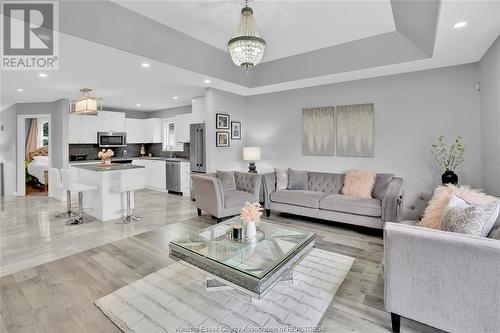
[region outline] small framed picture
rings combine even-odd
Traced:
[[[228,114],[216,113],[216,129],[225,129],[229,130],[230,128],[230,117]]]
[[[237,121],[231,121],[231,139],[234,140],[241,140],[241,122]]]
[[[229,147],[230,145],[229,132],[216,132],[216,147]]]

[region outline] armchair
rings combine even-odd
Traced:
[[[243,172],[234,172],[236,186],[236,190],[224,190],[220,179],[217,178],[215,174],[191,175],[193,189],[196,202],[197,213],[200,217],[204,210],[218,220],[217,223],[221,222],[223,217],[238,215],[246,202],[259,202],[259,197],[262,180],[262,175]]]

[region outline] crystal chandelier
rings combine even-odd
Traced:
[[[83,94],[82,98],[77,99],[72,101],[70,113],[81,114],[97,114],[98,109],[102,110],[102,99],[88,96],[92,89],[88,88],[84,88],[79,91]]]
[[[255,66],[260,63],[263,57],[266,44],[264,39],[261,38],[254,23],[253,16],[253,12],[252,8],[248,7],[248,0],[246,0],[244,9],[242,7],[240,22],[238,30],[231,40],[228,41],[228,49],[234,63],[238,66],[244,67],[248,70],[249,67]]]

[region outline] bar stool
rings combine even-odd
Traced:
[[[49,179],[51,179],[51,183],[52,187],[59,191],[61,190],[65,190],[65,189],[62,184],[60,170],[56,168],[51,167],[49,170]],[[71,192],[68,190],[66,190],[66,211],[55,215],[56,218],[69,218],[74,217],[78,214],[72,210],[71,203]]]
[[[78,217],[75,219],[71,219],[66,222],[67,225],[81,224],[87,221],[84,216],[83,201],[83,192],[95,190],[99,188],[95,185],[89,185],[77,183],[74,181],[76,177],[75,177],[73,169],[60,169],[63,187],[68,191],[73,192],[78,192]]]
[[[137,190],[144,188],[143,186],[137,185],[125,185],[112,189],[115,191],[113,192],[117,192],[121,193],[126,192],[126,198],[127,206],[125,210],[126,214],[121,220],[118,220],[114,222],[117,224],[126,224],[130,223],[134,221],[140,221],[142,218],[134,215],[133,213],[136,209],[131,209],[131,193]]]

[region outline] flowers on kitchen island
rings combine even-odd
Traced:
[[[102,151],[99,151],[98,156],[100,159],[101,157],[102,163],[103,165],[107,165],[111,164],[111,157],[114,156],[114,152],[110,149],[102,149]]]

